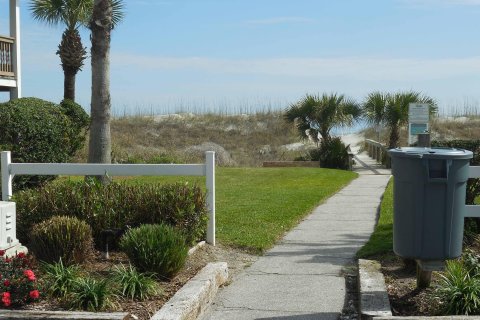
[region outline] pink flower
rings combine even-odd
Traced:
[[[36,280],[34,272],[31,270],[26,270],[25,269],[24,274],[30,281],[34,281]]]
[[[25,258],[26,256],[27,255],[23,252],[21,252],[17,254],[17,257],[20,258]]]
[[[38,299],[40,295],[39,291],[37,290],[31,290],[29,294],[30,298],[34,299]]]
[[[10,293],[8,292],[4,292],[3,294],[2,292],[2,296],[1,300],[3,304],[3,305],[7,307],[11,305]]]
[[[5,250],[0,250],[0,256],[4,256],[5,254]]]
[[[3,282],[4,286],[8,287],[9,285],[10,287],[10,282],[8,279]]]

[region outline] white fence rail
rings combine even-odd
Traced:
[[[9,201],[13,194],[12,180],[15,175],[88,175],[97,176],[101,175],[116,176],[206,176],[207,202],[207,206],[209,214],[209,221],[207,231],[207,242],[215,246],[215,153],[211,151],[206,152],[206,160],[205,164],[187,164],[183,165],[169,164],[79,164],[57,163],[11,163],[11,151],[2,151],[1,157],[2,201]]]
[[[374,140],[366,139],[365,142],[367,150],[368,155],[373,158],[380,162],[381,162],[386,154],[388,158],[388,150],[386,146]],[[476,217],[480,218],[480,205],[466,205],[465,213],[465,217]],[[480,166],[469,166],[469,178],[480,178]]]
[[[468,217],[479,217],[480,219],[480,205],[466,205],[465,216]],[[480,166],[470,166],[469,169],[469,178],[480,178]]]

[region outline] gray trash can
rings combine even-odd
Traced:
[[[466,187],[469,171],[469,161],[473,156],[472,152],[460,149],[446,148],[428,148],[408,147],[389,150],[392,161],[392,173],[394,177],[394,222],[393,226],[394,252],[401,257],[427,261],[437,261],[455,258],[461,255],[464,221]]]

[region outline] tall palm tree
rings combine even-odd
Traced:
[[[366,101],[363,106],[363,114],[365,118],[369,123],[377,125],[385,125],[389,130],[389,136],[388,147],[389,149],[398,147],[399,135],[400,128],[408,123],[408,112],[410,103],[426,103],[430,105],[430,113],[433,114],[437,112],[437,105],[433,99],[416,91],[408,91],[406,92],[388,93],[374,92],[368,95]]]
[[[93,0],[31,0],[30,5],[30,9],[34,19],[45,22],[50,25],[55,25],[64,24],[66,28],[62,35],[61,41],[56,52],[60,57],[64,75],[64,99],[75,100],[75,83],[76,75],[81,69],[87,56],[86,48],[83,46],[79,31],[79,26],[86,26],[90,19],[93,6]]]
[[[333,94],[313,95],[307,94],[303,99],[289,107],[285,114],[285,119],[289,122],[295,123],[300,135],[305,138],[309,137],[314,141],[318,143],[320,135],[325,142],[331,140],[330,131],[335,127],[340,127],[351,126],[356,119],[361,115],[361,108],[354,100],[347,98],[343,95]]]
[[[111,158],[110,112],[111,105],[110,94],[110,50],[111,32],[115,24],[119,22],[123,16],[123,2],[120,0],[94,0],[93,12],[89,27],[92,33],[91,40],[92,44],[91,51],[92,75],[91,119],[88,163],[111,163]],[[106,177],[98,177],[101,181],[106,182]]]

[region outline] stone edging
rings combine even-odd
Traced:
[[[188,252],[188,255],[192,255],[194,253],[199,249],[205,246],[206,242],[204,241],[200,241],[202,242],[197,243],[194,247],[190,248]]]
[[[215,263],[210,263],[206,266],[195,276],[191,279],[158,311],[149,320],[186,320],[195,319],[204,312],[207,306],[211,303],[217,292],[219,287],[227,281],[228,277],[228,268],[226,262],[219,262]]]
[[[90,320],[129,320],[138,319],[138,318],[127,313],[123,312],[102,313],[98,312],[81,312],[59,311],[46,311],[24,310],[0,310],[0,319],[22,319],[26,320],[43,319],[47,319]]]
[[[358,278],[359,284],[359,292],[360,296],[359,298],[361,319],[371,319],[374,317],[385,317],[392,316],[388,295],[386,290],[384,277],[380,270],[381,266],[379,262],[371,260],[358,259],[358,270],[359,274]]]
[[[361,319],[386,320],[480,320],[480,316],[402,316],[392,316],[388,295],[386,290],[384,277],[380,270],[381,268],[379,261],[359,259],[358,261],[360,305],[360,309]]]

